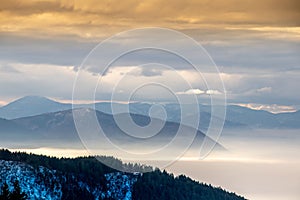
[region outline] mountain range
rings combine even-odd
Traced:
[[[148,137],[151,131],[141,131],[136,133],[139,138],[133,137],[120,128],[115,119],[116,116],[121,121],[127,117],[126,113],[121,113],[114,116],[110,114],[105,113],[88,108],[78,108],[76,109],[66,110],[26,117],[8,120],[4,119],[0,119],[0,131],[1,143],[8,141],[9,143],[6,147],[13,148],[12,144],[17,144],[18,148],[29,145],[35,145],[32,147],[41,147],[45,146],[50,147],[65,147],[70,146],[73,148],[76,146],[81,147],[82,142],[75,125],[73,113],[78,112],[83,119],[90,118],[95,114],[97,121],[108,139],[116,145],[126,148],[131,147],[137,147],[137,145],[143,145],[143,149],[148,148],[154,148],[155,144],[157,148],[163,147],[166,143],[170,143],[176,135],[180,129],[182,134],[180,136],[182,139],[194,137],[193,144],[198,146],[206,139],[207,144],[214,146],[214,141],[208,137],[202,132],[191,127],[174,122],[165,122],[159,119],[153,119],[147,116],[135,114],[130,114],[134,122],[142,127],[148,125],[150,121],[155,126],[163,125],[156,134],[151,137]],[[85,129],[81,136],[84,137],[98,128]],[[99,141],[103,141],[104,137],[99,136],[96,140],[94,137],[89,142]],[[215,149],[225,149],[218,142]],[[138,139],[147,137],[147,140]]]
[[[300,128],[300,111],[274,114],[263,110],[255,110],[240,106],[234,105],[228,105],[226,108],[226,117],[224,123],[224,128],[272,128]],[[14,119],[50,113],[73,109],[71,104],[58,102],[44,97],[34,96],[26,96],[10,103],[0,108],[0,118],[9,119]],[[76,108],[94,108],[98,111],[109,114],[118,114],[124,112],[128,112],[149,117],[149,110],[153,104],[145,103],[133,103],[127,104],[117,103],[113,103],[114,109],[114,113],[112,110],[112,103],[106,102],[100,102],[102,103],[88,104],[80,104],[72,105]],[[187,119],[195,117],[198,113],[195,109],[190,109],[188,113],[181,113],[181,108],[179,104],[169,103],[171,104],[159,104],[166,110],[166,119],[158,113],[154,113],[155,118],[166,120],[166,121],[180,123],[182,118]],[[211,115],[211,106],[203,105],[198,105],[200,112],[200,121],[198,127],[193,127],[201,130],[206,131],[212,119],[217,119],[217,117]],[[191,108],[195,108],[192,105]]]

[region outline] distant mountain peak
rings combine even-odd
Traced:
[[[57,102],[55,101],[43,96],[31,95],[27,96],[25,96],[18,99],[12,102],[11,103],[23,101],[27,102],[34,101],[48,101]]]
[[[29,96],[25,96],[14,101],[0,108],[0,115],[2,118],[9,119],[14,119],[24,117],[37,115],[45,113],[60,111],[69,109],[72,107],[71,104],[65,104],[57,102],[46,97],[40,96],[36,96],[33,95]]]

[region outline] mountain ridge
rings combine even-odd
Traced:
[[[300,111],[274,114],[263,110],[257,110],[235,105],[228,105],[225,120],[224,128],[275,128],[300,128],[300,117],[294,117],[296,116],[300,116]],[[44,97],[34,96],[27,96],[12,102],[7,105],[0,108],[0,118],[11,119],[15,119],[23,117],[32,116],[66,110],[70,109],[74,106],[76,108],[94,108],[99,111],[110,114],[112,114],[111,103],[107,102],[104,102],[92,104],[76,104],[74,105],[66,103],[61,103]],[[129,107],[129,112],[133,114],[138,114],[146,116],[149,116],[149,110],[152,104],[144,103],[134,103],[126,104],[113,103],[116,109],[116,114],[126,111],[126,107]],[[181,123],[181,118],[193,117],[193,111],[196,115],[196,111],[192,110],[186,115],[181,116],[180,105],[171,103],[169,104],[161,104],[165,109],[167,113],[166,121]],[[193,127],[206,132],[212,118],[213,119],[217,117],[211,115],[211,106],[199,105],[200,115],[200,121],[198,127]],[[161,115],[157,114],[158,118]]]
[[[92,157],[82,157],[70,159],[64,158],[58,159],[58,158],[19,152],[13,152],[3,149],[0,152],[0,186],[6,182],[11,190],[13,181],[18,180],[22,190],[27,194],[30,200],[37,200],[41,199],[52,200],[69,200],[73,199],[98,200],[102,199],[147,200],[167,200],[171,199],[184,200],[219,200],[223,199],[232,200],[245,200],[245,198],[234,193],[223,190],[204,183],[200,183],[189,178],[183,175],[177,177],[164,171],[163,172],[158,169],[145,173],[127,173],[114,170],[107,167],[103,170],[104,165]],[[95,177],[95,173],[100,175]],[[135,165],[127,165],[134,167]]]
[[[0,131],[0,135],[3,139],[7,136],[15,136],[13,141],[26,141],[26,140],[50,142],[56,145],[68,143],[73,143],[80,146],[81,142],[81,139],[78,134],[73,117],[73,111],[83,111],[84,115],[93,116],[95,114],[99,123],[105,134],[108,134],[110,140],[120,145],[139,144],[144,141],[137,138],[133,138],[126,133],[119,127],[114,118],[115,116],[88,108],[76,108],[78,109],[65,110],[52,113],[41,114],[35,116],[19,118],[12,120],[3,120],[6,122],[15,124],[20,128],[11,132],[3,123]],[[150,121],[158,126],[164,124],[157,134],[147,139],[145,145],[157,145],[161,146],[170,141],[174,138],[180,128],[184,135],[191,135],[195,133],[194,143],[195,145],[203,142],[206,137],[209,144],[216,143],[202,132],[193,128],[173,122],[165,122],[158,119],[149,118],[151,117],[135,114],[130,114],[134,122],[141,126],[147,125]],[[121,120],[127,117],[127,115],[122,113],[117,115]],[[225,149],[221,144],[217,143],[216,149]],[[141,138],[146,132],[144,133],[140,133]],[[84,118],[88,116],[81,116]]]

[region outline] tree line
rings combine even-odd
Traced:
[[[220,188],[213,187],[213,186],[202,183],[197,182],[183,175],[176,177],[172,174],[170,174],[165,171],[160,171],[158,169],[152,172],[143,174],[137,181],[134,185],[132,194],[133,200],[244,200],[246,199],[233,193],[228,192]]]
[[[78,186],[78,182],[82,181],[93,187],[100,184],[103,188],[103,191],[106,191],[107,182],[103,174],[115,172],[118,171],[105,165],[98,161],[96,157],[61,158],[52,157],[18,152],[13,152],[3,149],[0,152],[0,160],[16,161],[25,163],[35,167],[43,166],[51,170],[55,170],[63,173],[66,178],[62,185],[62,200],[79,199],[94,199],[94,195],[89,191]],[[202,183],[197,182],[183,175],[176,177],[174,175],[158,169],[153,170],[153,171],[137,176],[137,181],[134,183],[132,191],[132,199],[135,200],[245,200],[245,198],[216,187]],[[113,166],[122,167],[128,171],[136,171],[151,170],[152,168],[147,166],[135,164],[124,164],[122,161],[112,157],[99,157],[103,160],[104,159]],[[7,186],[3,185],[2,190],[2,195],[8,193]],[[16,183],[17,193],[23,194]],[[51,176],[46,176],[46,178],[52,179]],[[8,194],[13,196],[13,192]],[[73,178],[75,174],[77,178]]]

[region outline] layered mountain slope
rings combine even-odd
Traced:
[[[58,141],[55,143],[74,142],[81,143],[75,125],[73,117],[73,110],[66,110],[53,113],[42,114],[36,116],[20,118],[13,120],[4,120],[8,123],[3,123],[3,127],[9,126],[12,123],[18,127],[19,133],[12,133],[7,129],[0,129],[0,137],[14,134],[18,134],[19,137],[15,139],[21,141],[26,139],[52,141]],[[156,145],[161,146],[171,141],[177,135],[180,128],[180,132],[179,136],[186,139],[191,137],[195,137],[194,142],[198,144],[202,143],[205,137],[207,138],[207,142],[211,144],[215,143],[214,141],[207,137],[200,131],[187,126],[181,126],[180,124],[173,122],[165,122],[158,119],[153,119],[149,117],[135,114],[131,114],[133,121],[140,126],[146,126],[151,122],[154,127],[158,127],[162,125],[161,129],[151,137],[147,138],[147,143],[149,146]],[[80,112],[83,120],[95,114],[98,122],[104,132],[110,140],[120,145],[124,145],[137,144],[144,141],[142,139],[136,139],[125,132],[127,131],[121,129],[115,120],[116,116],[121,121],[125,120],[128,116],[125,114],[119,114],[115,116],[89,109],[84,108],[80,109],[76,109],[75,112]],[[142,138],[152,133],[151,129],[147,131],[140,129],[143,131],[138,132],[138,136]],[[80,134],[89,134],[89,131],[95,131],[86,129],[85,132]],[[223,149],[222,145],[218,144],[215,147]]]

